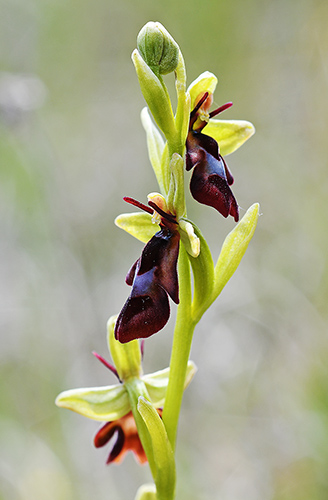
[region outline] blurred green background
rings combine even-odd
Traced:
[[[160,1],[142,0],[1,0],[0,33],[0,120],[1,307],[0,500],[132,500],[139,485],[151,479],[147,467],[139,467],[130,454],[121,466],[104,466],[108,450],[95,450],[91,442],[99,424],[54,406],[55,395],[67,388],[112,384],[115,380],[91,354],[92,349],[107,357],[105,327],[108,317],[120,310],[129,292],[123,278],[143,247],[112,224],[116,215],[128,210],[121,198],[126,195],[145,201],[147,193],[157,189],[147,156],[146,143],[139,116],[144,103],[130,57],[139,30],[149,19],[161,21],[179,43],[185,57],[189,83],[206,69],[220,77],[214,103],[235,102],[224,118],[250,119],[255,125],[258,133],[227,161],[235,177],[234,192],[243,212],[255,201],[260,202],[262,215],[254,239],[235,276],[197,328],[191,356],[200,369],[185,395],[179,431],[178,462],[178,499],[263,500],[328,500],[328,310],[328,207],[327,133],[328,101],[328,2],[312,0]],[[224,238],[234,225],[209,208],[190,202],[189,214],[207,237],[215,258]],[[147,341],[143,368],[148,372],[168,365],[173,321],[164,330]]]

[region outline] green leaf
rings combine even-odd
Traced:
[[[219,143],[220,152],[222,156],[228,155],[236,150],[248,139],[255,133],[255,129],[251,122],[240,120],[222,120],[210,119],[209,122],[204,129],[204,133],[215,139]]]
[[[174,498],[175,482],[175,466],[174,455],[162,420],[151,403],[144,398],[140,396],[138,400],[138,410],[144,421],[150,434],[156,467],[156,477],[155,479],[157,495],[157,500],[169,500]]]
[[[157,408],[159,408],[163,406],[166,394],[169,377],[170,367],[162,370],[155,372],[151,374],[145,375],[142,378],[146,386],[148,393],[153,405]],[[189,385],[189,384],[197,370],[196,365],[191,361],[188,362],[184,389]]]
[[[257,224],[259,213],[259,204],[255,202],[248,210],[244,216],[231,232],[229,233],[224,242],[217,262],[215,268],[214,277],[213,301],[218,296],[237,268],[243,256],[254,233]]]
[[[115,223],[117,226],[144,243],[148,242],[156,232],[158,232],[160,229],[158,225],[152,222],[152,217],[149,213],[138,212],[136,213],[125,213],[120,215],[115,219]]]
[[[119,384],[110,386],[90,388],[73,389],[62,392],[56,399],[56,405],[60,407],[72,410],[88,418],[100,421],[113,421],[118,419],[127,414],[131,409],[127,393],[123,385]]]
[[[197,79],[192,82],[188,88],[189,93],[191,98],[191,109],[195,108],[196,101],[200,93],[208,92],[213,94],[215,90],[218,81],[216,76],[210,72],[206,71],[200,75]]]
[[[163,175],[161,165],[161,160],[164,148],[164,141],[158,130],[152,120],[146,106],[141,112],[141,118],[142,124],[146,132],[147,139],[147,143],[149,158],[158,182],[162,194],[165,194],[165,191],[163,181]]]

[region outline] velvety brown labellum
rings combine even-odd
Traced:
[[[162,329],[169,319],[170,310],[168,294],[175,303],[179,303],[178,289],[177,262],[179,250],[180,234],[161,225],[161,230],[153,236],[144,248],[141,256],[131,268],[126,278],[127,285],[132,286],[132,290],[118,317],[115,327],[115,338],[123,343],[139,338],[147,338]]]

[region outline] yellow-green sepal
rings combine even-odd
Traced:
[[[135,213],[127,213],[121,214],[115,218],[115,223],[117,226],[136,238],[140,241],[144,243],[148,242],[156,232],[158,232],[160,229],[158,225],[152,222],[152,217],[150,214],[142,212]]]
[[[104,387],[85,388],[68,390],[63,392],[58,395],[55,402],[57,406],[71,410],[88,418],[100,421],[114,421],[126,415],[131,409],[127,393],[123,385],[118,384]]]
[[[164,404],[167,389],[169,378],[170,368],[167,368],[148,375],[144,375],[142,379],[146,386],[148,393],[153,405],[157,408],[162,407]],[[188,386],[191,381],[197,370],[196,366],[193,362],[189,360],[188,363],[186,375],[184,389]]]
[[[249,208],[244,216],[231,232],[229,233],[224,242],[214,270],[214,277],[213,300],[215,300],[234,273],[238,266],[253,236],[257,225],[259,214],[259,204],[255,203]]]
[[[200,75],[197,79],[192,82],[188,88],[188,91],[190,95],[191,101],[191,110],[195,107],[198,96],[202,93],[208,92],[213,94],[217,85],[218,80],[216,76],[210,72],[206,71]]]
[[[210,119],[204,130],[205,134],[215,139],[219,146],[221,156],[227,155],[238,149],[248,139],[255,133],[255,128],[251,122],[242,120],[222,120]]]

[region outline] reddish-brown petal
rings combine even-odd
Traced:
[[[213,138],[202,133],[202,129],[206,126],[207,122],[203,121],[199,124],[197,121],[200,106],[204,106],[204,95],[198,103],[190,115],[189,131],[186,143],[186,171],[194,169],[190,184],[191,195],[199,202],[206,205],[211,206],[217,210],[225,217],[232,215],[237,223],[239,218],[238,204],[229,186],[233,184],[234,180],[232,175],[225,161],[219,152],[219,147],[217,142]],[[210,118],[218,114],[231,106],[232,102],[229,102],[209,114]]]
[[[170,309],[167,294],[177,303],[179,303],[177,265],[180,235],[176,232],[162,226],[162,230],[154,235],[144,248],[141,256],[130,269],[126,279],[127,284],[132,286],[132,290],[118,317],[115,326],[115,338],[123,343],[139,338],[147,338],[162,329],[169,319]]]
[[[190,184],[191,195],[199,202],[206,205],[211,206],[220,212],[225,217],[232,215],[237,223],[239,219],[238,205],[230,188],[226,178],[225,170],[225,166],[222,160],[218,160],[207,153],[204,161],[198,163],[193,172]]]

